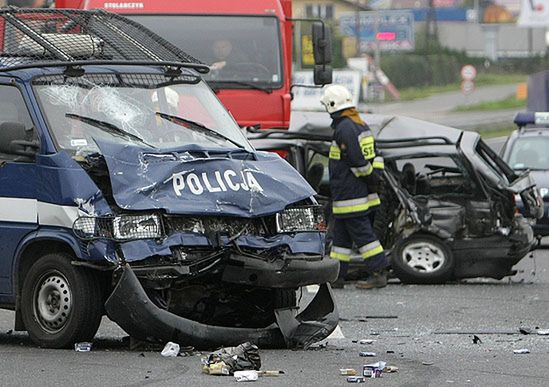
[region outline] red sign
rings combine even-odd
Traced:
[[[378,32],[376,35],[376,39],[380,41],[392,41],[396,40],[396,33],[394,32]]]
[[[464,65],[461,70],[461,76],[464,81],[470,81],[474,80],[477,74],[477,72],[474,66],[470,65]]]

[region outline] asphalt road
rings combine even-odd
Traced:
[[[543,247],[516,265],[517,275],[502,280],[478,279],[438,286],[403,285],[394,280],[385,288],[368,291],[358,290],[350,283],[343,289],[334,291],[342,319],[338,331],[321,346],[305,351],[279,350],[261,350],[263,370],[283,370],[286,374],[275,378],[261,378],[256,385],[299,386],[311,385],[326,386],[347,385],[345,377],[339,375],[339,368],[360,368],[363,364],[380,360],[397,367],[399,371],[368,382],[388,386],[510,386],[549,386],[549,336],[535,334],[538,329],[549,329],[549,239]],[[12,332],[13,312],[0,310],[0,386],[99,386],[128,386],[223,385],[236,383],[232,377],[207,376],[201,373],[200,354],[185,357],[163,358],[158,351],[130,351],[124,339],[125,333],[105,317],[94,342],[92,351],[84,353],[71,350],[51,350],[39,348],[30,341],[26,333]],[[312,297],[315,288],[304,288],[303,295],[304,302]],[[369,358],[358,357],[360,351],[376,352],[376,356]],[[375,340],[370,346],[353,342],[362,339]],[[513,349],[529,349],[529,354],[514,354]],[[490,140],[495,148],[503,139]],[[525,332],[531,330],[532,334],[520,334],[519,327]],[[477,344],[473,342],[474,335],[481,339]]]

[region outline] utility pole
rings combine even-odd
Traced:
[[[361,30],[360,15],[360,1],[358,0],[354,0],[356,1],[355,6],[356,4],[355,13],[355,40],[356,56],[358,57],[360,54],[360,49],[361,41],[360,34]]]

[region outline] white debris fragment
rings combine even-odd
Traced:
[[[513,350],[514,355],[515,354],[526,354],[530,353],[530,350],[525,348],[521,348],[523,349],[519,349]]]
[[[161,353],[162,356],[167,357],[174,357],[178,356],[180,349],[180,348],[179,344],[171,342],[167,342],[165,346]]]

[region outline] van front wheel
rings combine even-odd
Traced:
[[[41,347],[54,348],[68,348],[79,342],[92,340],[98,329],[101,320],[103,308],[100,281],[92,271],[71,265],[72,256],[62,253],[53,253],[41,257],[32,265],[23,282],[21,306],[22,316],[25,326],[32,340]]]

